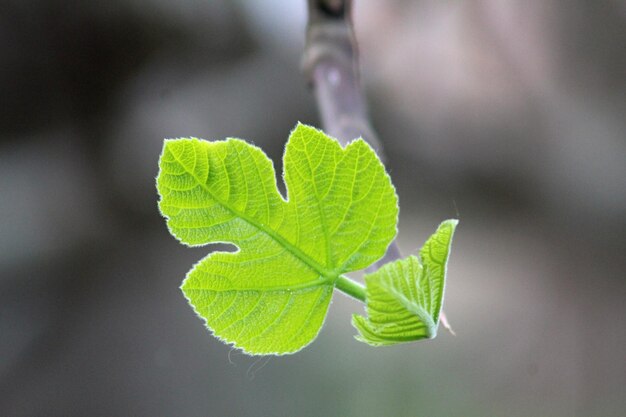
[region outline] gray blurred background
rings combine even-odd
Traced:
[[[441,332],[436,340],[376,350],[354,340],[349,318],[362,305],[337,294],[321,336],[298,355],[258,360],[241,354],[213,338],[188,306],[178,287],[189,267],[215,247],[188,249],[171,237],[158,213],[154,180],[163,137],[245,138],[266,149],[279,167],[284,142],[297,120],[319,126],[317,111],[299,68],[306,19],[304,1],[114,0],[103,2],[55,0],[3,0],[0,4],[0,416],[423,416],[616,417],[626,415],[626,6],[623,1],[394,1],[356,0],[355,23],[360,44],[362,74],[374,123],[380,133],[401,202],[399,245],[406,255],[417,249],[442,219],[461,218],[451,257],[445,308],[458,336]]]

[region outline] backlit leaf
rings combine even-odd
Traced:
[[[414,256],[388,263],[375,272],[365,276],[368,318],[357,315],[353,315],[353,325],[358,329],[360,334],[357,339],[375,346],[388,345],[436,337],[444,294],[446,270],[452,239],[458,220],[447,220],[441,224],[436,232],[427,241],[420,251],[421,260]]]
[[[182,290],[197,313],[216,336],[252,354],[283,354],[298,351],[314,339],[322,326],[337,278],[344,273],[365,268],[383,256],[388,245],[395,238],[398,212],[397,198],[391,182],[375,152],[361,139],[353,141],[343,149],[338,142],[312,127],[298,124],[289,137],[284,156],[284,177],[288,199],[282,197],[277,188],[273,164],[259,148],[238,139],[211,142],[195,139],[166,140],[160,160],[157,186],[160,196],[159,208],[166,218],[170,232],[182,242],[193,247],[216,242],[226,242],[237,246],[238,252],[214,252],[195,265],[183,282]]]

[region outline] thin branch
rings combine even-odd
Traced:
[[[308,10],[309,16],[303,64],[303,70],[313,90],[321,116],[323,128],[328,134],[336,138],[344,145],[356,138],[361,137],[373,147],[381,159],[385,160],[381,143],[376,134],[368,118],[365,98],[361,88],[358,72],[358,54],[353,29],[351,14],[353,4],[352,0],[308,0]],[[400,258],[400,253],[396,243],[392,242],[383,258],[369,268],[368,271],[375,270],[387,262]]]

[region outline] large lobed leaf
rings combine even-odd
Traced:
[[[453,235],[458,220],[447,220],[441,224],[436,232],[427,241],[420,251],[421,260],[414,256],[388,263],[377,271],[366,276],[367,318],[357,315],[353,315],[353,324],[361,334],[356,339],[375,346],[388,345],[436,337],[445,286],[446,269]]]
[[[159,206],[172,234],[185,244],[196,246],[217,242],[229,242],[239,247],[237,253],[214,252],[195,265],[183,282],[182,290],[197,313],[217,336],[252,354],[283,354],[298,351],[314,339],[322,326],[337,278],[343,273],[363,269],[382,257],[396,233],[398,211],[397,198],[391,182],[375,152],[360,138],[342,149],[336,140],[311,127],[298,124],[289,137],[284,156],[284,176],[288,199],[283,199],[276,186],[273,164],[259,148],[237,139],[212,142],[195,139],[166,140],[160,160],[157,187],[161,198]]]

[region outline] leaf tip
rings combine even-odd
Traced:
[[[447,219],[440,224],[440,228],[442,226],[448,226],[454,228],[459,224],[459,220],[457,219]]]
[[[288,143],[294,140],[301,140],[306,138],[309,139],[314,138],[318,139],[320,138],[324,138],[328,140],[337,140],[327,135],[327,134],[313,126],[298,121],[295,127],[291,131],[288,139]]]

